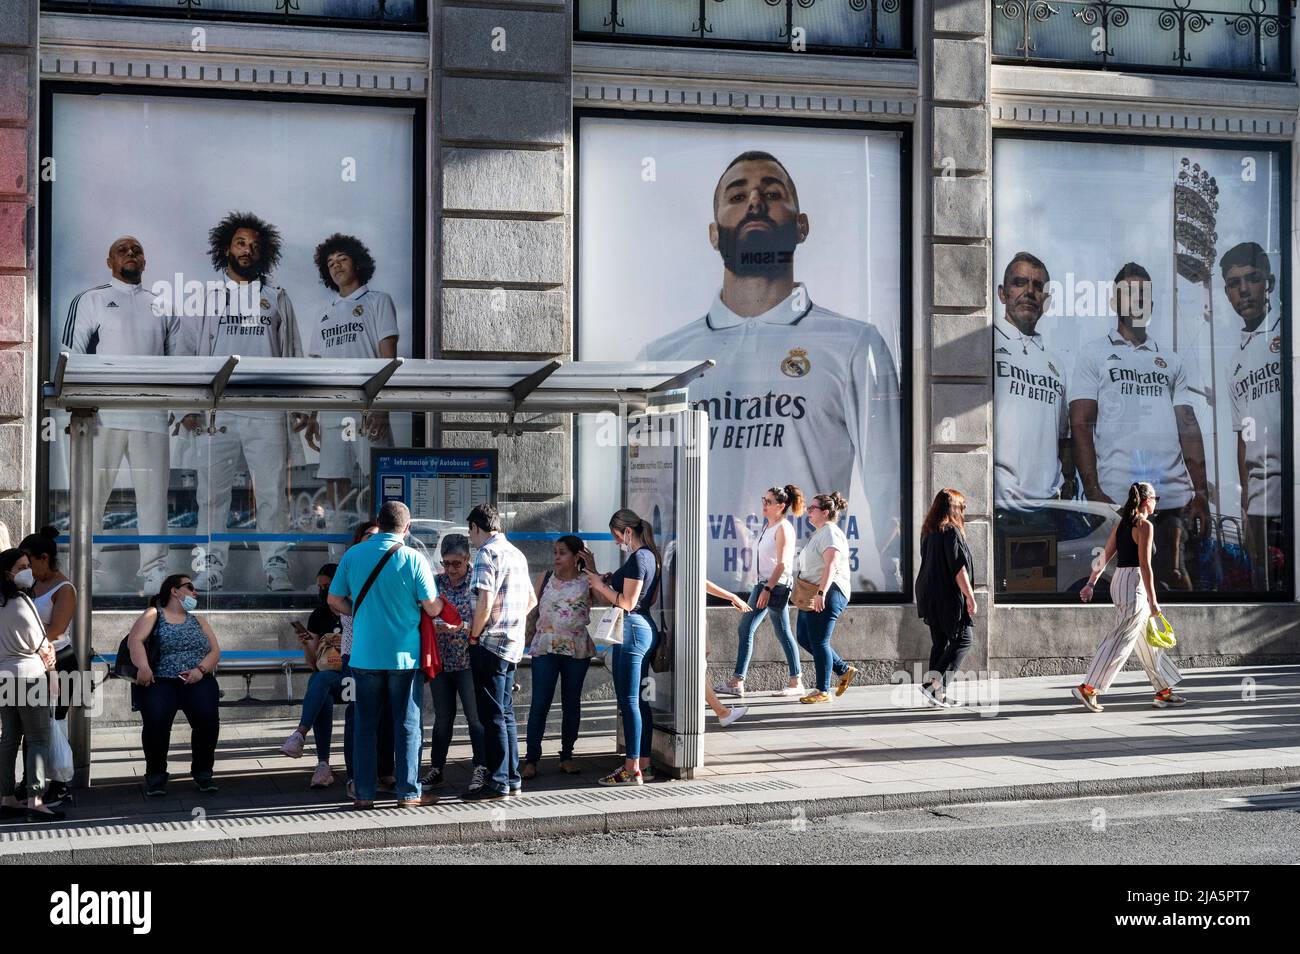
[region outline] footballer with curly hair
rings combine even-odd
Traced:
[[[313,256],[323,285],[336,294],[326,307],[309,339],[309,356],[336,359],[394,358],[397,353],[399,330],[394,303],[390,295],[368,287],[377,266],[367,246],[356,236],[334,233],[318,245]],[[338,532],[350,531],[354,516],[343,511],[343,503],[351,493],[354,468],[365,482],[370,474],[370,446],[391,447],[391,433],[387,412],[366,412],[359,431],[344,427],[346,414],[324,411],[314,417],[307,431],[308,444],[320,452],[318,477],[326,483],[331,502],[330,529]]]

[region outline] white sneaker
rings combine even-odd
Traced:
[[[807,691],[801,682],[795,686],[788,686],[774,693],[774,695],[784,697],[802,697]]]
[[[321,789],[326,788],[333,784],[334,778],[330,765],[326,762],[318,762],[310,783],[311,789]]]
[[[484,766],[474,766],[472,776],[467,791],[472,792],[482,788],[485,784],[488,777],[488,769]]]
[[[745,693],[743,680],[732,687],[726,680],[714,686],[714,693],[720,696],[727,696],[743,698]]]
[[[271,566],[267,571],[266,581],[267,589],[273,592],[283,592],[292,591],[294,587],[287,570],[279,566]]]
[[[749,706],[739,705],[731,707],[729,714],[719,720],[721,728],[727,728],[745,715],[749,710]]]
[[[292,758],[298,758],[302,756],[305,744],[305,737],[299,730],[295,729],[282,746],[280,751],[286,756]]]
[[[166,570],[154,570],[144,577],[143,584],[143,588],[145,596],[153,596],[158,593],[167,575]],[[98,584],[92,582],[92,586],[98,587]]]
[[[206,592],[217,591],[223,589],[223,576],[220,570],[207,569],[191,578],[192,584],[197,591]]]

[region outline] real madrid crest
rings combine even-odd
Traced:
[[[1165,360],[1159,356],[1154,359],[1155,366],[1162,368],[1167,368],[1167,364]]]
[[[260,301],[260,305],[263,310],[271,308],[269,301],[264,296]]]
[[[1282,341],[1280,336],[1275,336],[1270,343],[1270,352],[1275,353],[1279,353],[1281,349],[1281,345]]]
[[[792,348],[780,364],[780,369],[785,375],[796,378],[805,376],[811,371],[811,363],[807,356],[807,349]]]
[[[364,311],[363,306],[358,304],[354,308],[352,312],[354,317],[361,317]]]

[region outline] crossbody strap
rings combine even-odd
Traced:
[[[387,550],[371,572],[353,604],[353,619],[357,617],[361,605],[381,571],[389,560],[404,544],[398,543]]]

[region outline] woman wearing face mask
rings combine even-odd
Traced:
[[[593,571],[590,552],[584,550],[583,559],[589,563],[586,575],[592,592],[607,602],[624,610],[623,643],[612,647],[613,682],[624,731],[625,761],[623,766],[598,781],[605,786],[641,785],[651,764],[650,753],[653,727],[651,707],[642,690],[660,637],[650,614],[658,589],[661,562],[651,525],[632,510],[622,509],[615,513],[609,524],[611,536],[628,555],[621,568],[604,579]]]
[[[557,684],[561,690],[562,716],[560,770],[567,774],[578,774],[580,770],[572,759],[581,721],[581,692],[596,648],[588,632],[591,604],[591,587],[580,567],[597,574],[594,558],[578,536],[566,535],[555,541],[552,571],[539,575],[533,583],[538,599],[536,631],[529,650],[531,662],[532,692],[528,721],[526,755],[521,774],[524,779],[535,778],[541,755],[546,723]]]
[[[17,548],[0,552],[0,817],[22,817],[31,822],[55,821],[65,817],[64,813],[45,806],[43,801],[45,765],[48,759],[51,727],[48,670],[53,667],[54,651],[47,638],[36,607],[24,591],[32,586],[35,580],[27,555]],[[15,792],[15,764],[20,746],[25,743],[25,777],[30,785],[25,805],[17,799]]]
[[[291,758],[299,758],[303,754],[308,730],[314,733],[317,763],[309,785],[314,789],[326,788],[334,782],[330,761],[335,700],[341,697],[344,676],[342,669],[316,668],[320,663],[322,649],[332,648],[341,652],[341,621],[329,607],[325,599],[338,564],[330,563],[321,567],[316,577],[321,603],[312,612],[305,629],[301,629],[298,634],[303,646],[305,662],[314,668],[308,683],[299,724],[281,747],[281,753]]]
[[[66,719],[68,704],[57,697],[58,674],[77,671],[76,657],[71,644],[72,624],[75,617],[77,598],[74,587],[59,566],[57,541],[58,531],[52,527],[44,527],[38,533],[30,535],[20,542],[19,549],[27,554],[35,581],[30,594],[45,627],[47,636],[56,652],[55,674],[50,678],[55,691],[53,717],[57,722]],[[48,807],[55,808],[72,798],[66,783],[50,780],[43,801]],[[18,784],[19,797],[24,797],[25,781]]]
[[[130,629],[128,644],[132,662],[138,669],[136,703],[142,717],[142,745],[146,761],[145,794],[153,797],[165,794],[168,779],[167,760],[172,724],[178,711],[183,712],[191,728],[191,777],[201,792],[216,792],[213,769],[219,732],[218,686],[213,673],[221,655],[218,642],[208,622],[192,614],[198,602],[190,574],[172,574],[165,579],[158,594]],[[149,666],[145,643],[151,636],[158,641],[159,656],[156,671]]]

